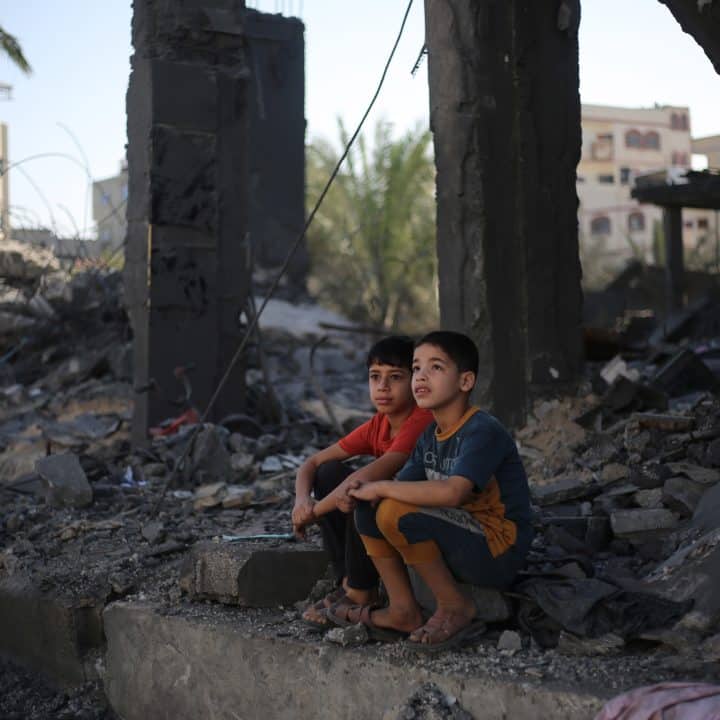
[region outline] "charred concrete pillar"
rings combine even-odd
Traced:
[[[275,14],[262,13],[248,9],[245,25],[248,41],[248,62],[251,72],[249,90],[249,174],[250,203],[249,230],[255,269],[275,270],[281,266],[291,246],[303,230],[305,213],[304,26],[300,20]],[[287,278],[295,289],[304,291],[309,261],[307,249],[303,244],[295,254],[287,272]]]
[[[531,389],[574,380],[581,361],[581,274],[578,252],[575,180],[581,145],[577,34],[580,10],[578,0],[425,0],[431,116],[437,171],[437,230],[441,318],[443,326],[467,332],[475,339],[482,353],[477,398],[510,424],[523,422]]]
[[[147,426],[183,411],[170,401],[182,393],[172,374],[174,367],[191,364],[192,403],[203,410],[240,340],[239,317],[247,297],[250,273],[250,256],[247,238],[247,89],[248,77],[243,0],[134,0],[132,69],[127,97],[129,193],[128,200],[128,231],[125,272],[127,303],[134,331],[135,383],[141,385],[153,378],[162,390],[137,396],[132,435],[137,442],[146,437]],[[236,409],[243,403],[244,371],[237,366],[214,410],[217,417]]]

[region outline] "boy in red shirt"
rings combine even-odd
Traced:
[[[300,537],[304,536],[306,525],[317,521],[321,528],[324,543],[335,569],[338,589],[308,608],[302,616],[306,622],[317,627],[330,626],[326,611],[332,607],[335,613],[357,604],[364,604],[375,601],[377,596],[378,575],[356,530],[352,512],[356,503],[348,492],[367,483],[391,477],[404,465],[414,448],[417,439],[433,419],[431,413],[417,407],[411,391],[412,339],[392,335],[379,341],[369,351],[367,361],[370,399],[377,412],[371,419],[336,443],[308,458],[298,470],[295,483],[296,499],[292,514],[293,531]],[[375,460],[355,472],[341,461],[360,455],[373,455]]]

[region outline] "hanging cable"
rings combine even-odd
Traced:
[[[359,134],[379,95],[404,30],[413,2],[409,0],[396,38],[386,62],[376,89],[363,115],[354,132],[346,144],[345,148],[306,221],[303,230],[295,240],[262,303],[250,321],[245,333],[226,370],[211,397],[198,423],[193,429],[182,453],[169,476],[165,482],[153,509],[153,516],[157,513],[167,491],[176,479],[178,472],[182,469],[196,437],[207,418],[225,384],[246,346],[267,304],[274,294],[301,243],[304,239],[311,224],[349,152]]]

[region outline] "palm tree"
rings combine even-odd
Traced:
[[[20,70],[27,74],[31,73],[32,69],[24,55],[20,45],[15,37],[0,27],[0,48]]]
[[[407,132],[399,139],[392,139],[392,124],[381,120],[376,124],[372,146],[361,135],[331,188],[311,227],[308,240],[312,263],[311,286],[319,295],[353,319],[389,331],[403,330],[410,332],[434,325],[437,320],[434,178],[434,166],[430,151],[430,132],[419,128]],[[317,140],[308,149],[308,194],[310,199],[317,194],[339,158],[337,150],[326,140]],[[338,120],[340,140],[343,148],[349,139],[342,122]]]

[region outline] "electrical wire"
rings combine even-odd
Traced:
[[[168,489],[174,482],[178,472],[182,469],[196,437],[207,418],[230,375],[246,346],[267,304],[274,294],[306,234],[340,169],[348,155],[379,95],[403,33],[413,2],[409,0],[396,38],[386,62],[376,89],[363,115],[354,132],[346,144],[345,148],[306,221],[303,229],[289,250],[283,263],[259,308],[252,318],[241,341],[210,399],[200,419],[191,433],[183,452],[164,484],[151,515],[156,515]]]

